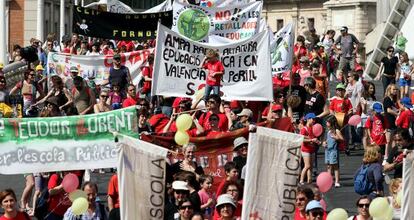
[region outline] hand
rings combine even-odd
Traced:
[[[64,107],[65,106],[60,106],[59,109],[61,111],[63,111]]]
[[[209,198],[206,204],[208,205],[206,206],[209,206],[213,204],[214,200],[211,198]]]

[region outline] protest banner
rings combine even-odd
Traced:
[[[215,46],[190,40],[170,30],[161,24],[158,29],[157,45],[154,66],[154,74],[152,84],[152,95],[158,95],[184,97],[191,97],[206,81],[208,70],[201,68],[201,63],[205,56],[205,49],[211,49],[218,50],[220,57],[225,69],[221,84],[222,98],[226,100],[246,100],[267,101],[273,99],[270,56],[269,45],[269,33],[267,30],[254,36],[250,39],[230,44]]]
[[[136,13],[132,8],[120,1],[116,0],[101,0],[98,2],[94,2],[83,7],[88,8],[92,8],[90,9],[105,11],[115,13],[120,13],[124,14],[131,13]]]
[[[172,0],[167,0],[163,2],[156,6],[145,11],[143,12],[146,13],[150,13],[161,12],[168,11],[172,10]]]
[[[79,170],[116,167],[117,161],[117,151],[115,147],[114,138],[110,131],[114,131],[132,136],[137,136],[137,119],[135,107],[132,107],[103,113],[80,116],[57,117],[45,118],[0,118],[0,174],[16,174],[46,172],[68,170]]]
[[[408,155],[403,159],[403,176],[402,181],[403,179],[402,188],[403,192],[401,208],[401,219],[414,219],[414,211],[412,207],[414,206],[414,152],[410,150],[410,153],[406,152],[404,153]]]
[[[136,139],[121,135],[119,145],[118,180],[119,184],[120,208],[121,219],[163,219],[164,213],[165,182],[166,170],[166,158],[168,150],[164,148]]]
[[[242,220],[249,220],[252,216],[256,219],[281,219],[286,220],[293,219],[295,208],[296,191],[299,175],[301,169],[300,154],[300,146],[303,140],[303,136],[296,134],[262,127],[258,127],[255,136],[251,135],[249,140],[247,164],[246,165],[246,175],[243,199],[243,203]]]
[[[142,41],[156,38],[156,33],[157,25],[159,21],[164,25],[171,27],[172,23],[172,11],[159,12],[155,13],[133,14],[124,14],[104,12],[78,6],[74,6],[73,13],[73,32],[86,36],[108,39],[125,40],[135,40]]]
[[[254,0],[200,0],[200,6],[205,7],[213,8],[214,7],[224,7],[232,5],[243,4],[254,2],[256,1]]]
[[[275,74],[290,70],[292,66],[293,57],[294,39],[294,23],[290,23],[285,26],[276,33],[270,47],[271,49],[272,68],[272,72],[275,76]]]
[[[233,151],[233,142],[235,138],[242,136],[248,138],[249,134],[248,128],[243,128],[229,132],[224,132],[213,137],[190,137],[190,142],[195,144],[197,146],[197,150],[193,153],[197,164],[203,168],[205,174],[213,176],[214,180],[212,185],[215,190],[225,177],[224,165],[227,161],[232,161],[234,152]],[[169,136],[161,135],[146,135],[141,135],[141,139],[150,143],[170,149],[174,148],[176,145],[173,134]],[[288,132],[293,132],[293,127],[290,118],[282,118],[270,123],[264,122],[259,123],[258,126],[263,126]],[[168,157],[172,165],[182,159],[184,155],[180,154],[176,156],[172,155]]]
[[[175,1],[173,4],[173,24],[172,29],[182,35],[195,41],[205,41],[209,35],[217,35],[234,40],[240,40],[247,39],[256,34],[259,27],[261,13],[263,4],[261,1],[245,4],[240,4],[217,8],[218,7],[210,8],[188,4],[183,4]]]
[[[98,55],[90,56],[65,54],[50,52],[47,61],[47,72],[48,76],[56,75],[60,76],[65,83],[66,78],[70,77],[70,67],[75,66],[79,69],[79,75],[86,79],[90,77],[94,78],[95,83],[100,83],[109,77],[109,70],[113,62],[113,55]],[[154,52],[154,49],[147,49],[120,54],[121,56],[121,63],[129,68],[132,80],[134,84],[138,84],[141,78],[141,67],[147,63],[147,59],[150,54]]]

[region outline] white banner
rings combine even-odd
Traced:
[[[177,32],[186,37],[196,41],[206,41],[208,36],[213,34],[234,40],[242,40],[247,39],[256,34],[259,27],[263,2],[259,1],[253,3],[238,5],[234,5],[218,8],[209,8],[193,5],[184,4],[177,2],[173,2],[173,23],[172,30]]]
[[[168,0],[164,1],[164,2],[145,11],[143,12],[146,13],[156,13],[161,12],[168,11],[172,10],[172,0]]]
[[[411,152],[404,158],[403,163],[403,193],[401,215],[401,219],[414,219],[414,209],[413,211],[414,203],[414,153],[412,152]]]
[[[247,40],[225,45],[217,46],[213,46],[209,44],[195,42],[189,39],[185,38],[163,26],[160,24],[157,33],[157,45],[154,66],[154,74],[152,84],[152,94],[168,96],[178,96],[191,97],[200,87],[200,85],[205,84],[208,72],[207,70],[200,68],[204,55],[206,49],[210,48],[218,51],[225,70],[221,83],[222,98],[228,100],[245,100],[268,101],[273,99],[269,45],[269,35],[268,31],[262,32]]]
[[[103,5],[104,7],[106,4],[106,8],[108,12],[117,13],[127,14],[130,13],[137,13],[132,8],[120,1],[116,0],[101,0],[98,2],[94,2],[85,6],[85,8],[91,8],[96,10],[100,9],[98,8]]]
[[[271,41],[271,46],[272,72],[273,74],[280,73],[291,69],[293,60],[294,35],[294,23],[290,23],[285,26],[276,33],[272,42]]]
[[[242,219],[249,220],[252,215],[256,219],[274,219],[293,220],[295,209],[296,189],[300,171],[300,146],[303,140],[303,136],[296,134],[268,128],[258,127],[255,135],[250,134],[246,174],[245,185],[244,189]]]
[[[67,77],[70,77],[70,67],[74,66],[78,67],[80,73],[79,75],[86,79],[89,77],[95,77],[95,83],[100,83],[109,76],[109,70],[112,65],[113,61],[113,55],[97,55],[91,56],[79,55],[75,55],[55,53],[50,53],[48,57],[47,66],[47,70],[48,76],[57,75],[61,76],[64,82]],[[121,54],[121,60],[122,64],[129,68],[133,82],[136,86],[141,78],[141,68],[146,61],[149,55],[153,53],[154,49],[148,49],[146,50],[134,51],[132,52]]]
[[[210,7],[208,8],[217,7],[224,7],[232,5],[237,5],[244,4],[248,3],[255,2],[255,0],[200,0],[200,6],[205,7]]]
[[[164,203],[165,177],[167,149],[137,139],[121,136],[119,145],[120,149],[119,155],[118,174],[118,178],[120,194],[120,207],[121,219],[125,220],[154,219],[163,219],[164,213]]]

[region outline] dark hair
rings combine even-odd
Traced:
[[[197,191],[199,190],[200,186],[198,182],[197,181],[196,175],[192,172],[188,171],[180,171],[176,176],[176,180],[179,180],[187,182],[188,186],[192,187],[193,188]]]
[[[217,118],[215,119],[219,120],[219,116],[218,115],[213,113],[213,114],[210,115],[209,120],[210,122],[212,119],[213,118]]]
[[[235,165],[237,164],[231,161],[230,161],[228,162],[224,165],[224,168],[225,172],[229,172],[233,169],[238,169],[237,165]]]
[[[387,50],[393,49],[394,51],[394,47],[392,46],[388,46],[386,50],[389,51]]]
[[[397,134],[401,136],[401,138],[409,142],[411,141],[411,137],[408,129],[401,128],[397,128],[395,135],[397,135]]]
[[[358,81],[359,79],[359,74],[358,73],[353,71],[352,73],[351,71],[351,75],[354,79],[354,80]]]
[[[180,209],[182,205],[186,202],[190,202],[192,207],[194,208],[192,203],[190,199],[188,198],[183,198],[180,202],[179,200],[178,206]]]
[[[24,79],[26,80],[31,72],[32,72],[36,71],[32,69],[27,69],[24,73]]]
[[[84,182],[81,188],[84,192],[85,187],[88,186],[94,188],[95,188],[97,194],[98,192],[98,186],[95,182],[89,181],[85,181],[87,182]]]
[[[240,184],[236,181],[230,180],[232,181],[226,181],[220,193],[220,195],[225,194],[226,194],[229,186],[234,185],[236,186],[239,192],[239,198],[238,198],[240,201],[243,197],[243,188],[241,184]]]
[[[17,202],[17,198],[15,193],[12,189],[8,188],[9,189],[6,189],[0,192],[0,203],[2,203],[4,199],[8,196],[12,196]]]
[[[320,68],[320,64],[318,60],[315,60],[313,63],[312,61],[311,68],[318,68],[319,69]]]
[[[210,175],[206,175],[204,174],[200,176],[199,179],[199,183],[200,185],[204,183],[207,179],[211,179],[213,183],[214,180],[212,176]]]
[[[335,129],[335,130],[340,128],[337,121],[336,117],[332,115],[331,115],[327,117],[326,122],[329,122],[332,128]]]
[[[149,64],[153,64],[154,60],[154,54],[153,53],[149,55],[147,59]]]
[[[308,188],[310,187],[301,186],[299,188],[298,186],[297,193],[298,194],[304,194],[305,196],[308,200],[309,201],[313,200],[314,198],[314,194],[312,190],[313,189]]]
[[[356,202],[356,206],[358,206],[360,201],[360,200],[367,199],[368,199],[370,203],[372,201],[370,197],[367,195],[363,195],[359,197]]]
[[[364,89],[362,94],[362,98],[363,97],[366,99],[370,98],[374,100],[374,101],[376,100],[375,93],[375,84],[374,84],[371,82],[366,82],[365,86],[364,84]],[[369,87],[372,86],[373,86],[374,90],[374,93],[373,94],[369,94]]]
[[[210,94],[212,95],[209,95],[208,99],[212,99],[219,105],[221,103],[221,99],[219,95],[215,94]]]
[[[17,44],[13,45],[13,51],[18,50],[16,49],[21,49],[21,46]]]
[[[80,76],[75,76],[73,79],[74,84],[82,83],[83,82],[83,78]]]
[[[298,35],[296,39],[297,42],[301,42],[304,43],[305,41],[305,37],[301,35]]]

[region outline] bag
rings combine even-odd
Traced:
[[[354,178],[354,188],[355,192],[361,195],[368,195],[372,192],[373,184],[369,181],[368,176],[368,171],[369,165],[362,165],[358,170]]]
[[[38,219],[44,219],[44,218],[48,213],[48,209],[49,191],[47,187],[41,192],[41,193],[39,197],[36,201],[36,205],[34,209],[35,211],[35,217]]]

